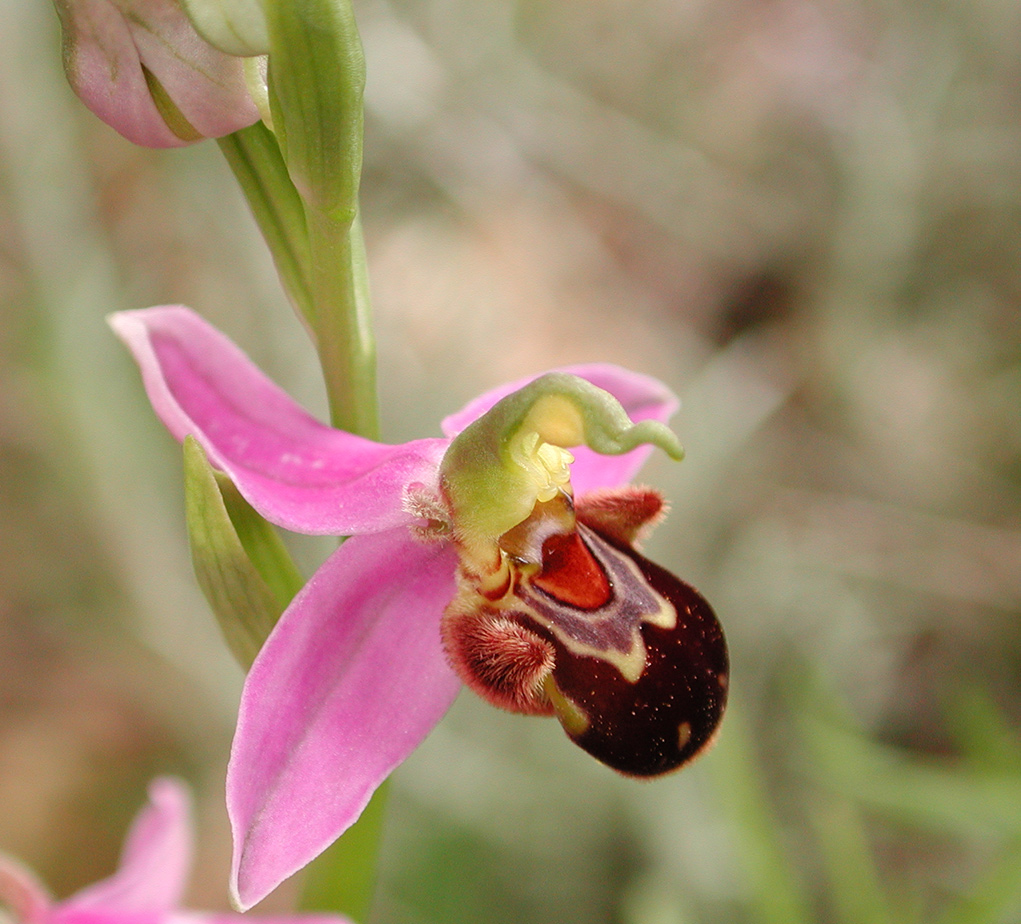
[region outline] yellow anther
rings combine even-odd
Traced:
[[[562,490],[568,490],[570,483],[570,465],[574,460],[573,455],[567,450],[540,440],[539,434],[534,431],[524,433],[511,453],[513,461],[523,468],[534,485],[535,491],[535,500],[542,502],[550,501]]]

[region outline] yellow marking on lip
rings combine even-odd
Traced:
[[[549,631],[574,655],[592,657],[606,662],[617,669],[624,679],[631,683],[636,683],[644,672],[647,661],[647,650],[637,625],[632,634],[632,643],[630,649],[626,652],[614,649],[603,649],[587,644],[572,637],[521,598],[515,597],[513,604],[508,604],[508,608],[515,610]]]
[[[590,649],[590,654],[612,664],[628,682],[635,683],[639,680],[644,672],[647,661],[647,649],[636,627],[631,650],[625,654],[613,651],[599,651]]]
[[[552,675],[548,675],[543,684],[544,689],[554,709],[558,719],[566,732],[574,738],[585,733],[590,725],[590,720],[587,714],[576,704],[563,695],[559,689]]]
[[[690,741],[692,734],[692,727],[689,721],[683,721],[678,727],[678,747],[679,751],[683,751]]]
[[[565,632],[562,627],[545,617],[525,599],[515,595],[514,602],[521,612],[552,633],[572,654],[600,659],[612,665],[629,683],[635,683],[643,676],[647,663],[647,648],[639,630],[642,622],[670,631],[676,627],[678,618],[675,608],[649,584],[636,563],[627,555],[614,556],[614,561],[621,562],[629,569],[634,577],[650,594],[658,605],[657,609],[642,616],[640,622],[633,628],[631,645],[627,651],[599,648],[576,639]],[[597,541],[588,547],[612,583],[612,570],[602,549],[604,542],[596,537]]]

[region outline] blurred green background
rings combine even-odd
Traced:
[[[685,402],[674,424],[689,454],[681,466],[658,458],[643,472],[674,504],[647,551],[713,600],[729,636],[733,665],[730,709],[717,748],[681,774],[644,785],[619,778],[570,746],[555,723],[500,714],[467,694],[394,778],[375,919],[380,924],[1018,923],[1021,917],[1021,4],[1002,0],[358,0],[369,71],[363,206],[377,317],[385,437],[392,441],[437,434],[438,419],[487,386],[564,362],[614,361],[664,378]],[[166,153],[135,149],[85,111],[62,79],[57,18],[46,1],[0,0],[0,848],[24,859],[61,895],[111,870],[125,828],[154,772],[180,772],[196,786],[201,847],[193,901],[225,908],[228,847],[221,783],[242,676],[225,651],[191,575],[183,524],[179,449],[153,419],[132,364],[102,322],[110,310],[186,302],[233,336],[271,376],[319,414],[324,407],[314,355],[278,289],[269,260],[214,143]],[[331,546],[298,538],[293,546],[308,573]],[[288,908],[287,886],[265,907]]]

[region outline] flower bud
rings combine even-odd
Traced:
[[[260,115],[247,90],[243,59],[224,53],[201,38],[177,0],[55,0],[63,31],[64,68],[75,92],[97,116],[135,144],[152,147],[182,146],[204,138],[224,136],[257,121]]]

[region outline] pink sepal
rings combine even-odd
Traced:
[[[444,658],[438,628],[440,615],[454,593],[455,551],[447,544],[417,540],[406,528],[350,538],[319,569],[284,613],[253,665],[245,684],[227,777],[227,796],[235,847],[230,890],[237,907],[246,910],[321,852],[356,820],[377,786],[419,745],[454,700],[460,684]]]
[[[189,309],[178,305],[112,314],[109,323],[132,352],[141,369],[143,381],[155,411],[177,440],[191,434],[204,448],[212,465],[228,474],[241,493],[267,520],[294,531],[312,534],[344,535],[385,530],[415,521],[405,507],[407,485],[416,483],[435,489],[437,469],[448,441],[434,437],[398,445],[382,444],[326,426],[311,416],[264,375],[233,342]]]

